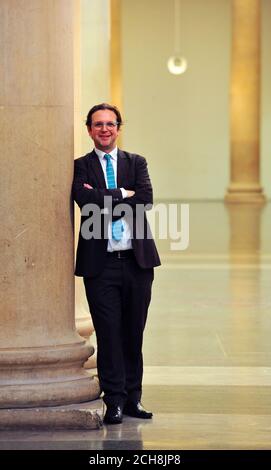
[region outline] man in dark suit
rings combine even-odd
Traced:
[[[97,337],[97,368],[104,401],[107,407],[103,422],[110,424],[121,423],[123,414],[149,420],[153,414],[144,409],[141,403],[143,366],[142,351],[143,333],[150,301],[154,267],[160,265],[160,260],[148,226],[145,211],[150,209],[153,201],[151,184],[145,159],[138,155],[125,152],[117,148],[116,143],[122,123],[120,112],[116,107],[103,103],[93,107],[88,114],[86,123],[88,132],[94,143],[95,147],[93,151],[75,161],[73,189],[73,197],[81,209],[81,224],[78,243],[75,274],[84,278],[86,294]],[[112,206],[113,216],[108,215],[108,200]],[[119,203],[124,210],[116,215]]]

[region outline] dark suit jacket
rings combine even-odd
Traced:
[[[80,158],[75,160],[73,188],[72,189],[73,198],[79,206],[81,210],[81,223],[77,250],[75,275],[86,277],[97,276],[103,269],[105,264],[108,241],[103,232],[101,239],[92,238],[88,239],[83,238],[81,232],[82,225],[86,219],[90,217],[91,213],[88,216],[82,215],[82,209],[84,205],[89,203],[96,204],[100,209],[104,209],[104,196],[111,196],[113,210],[118,203],[127,204],[133,209],[133,218],[128,220],[133,235],[132,244],[138,265],[143,269],[152,268],[161,264],[155,245],[154,240],[147,235],[150,231],[145,212],[144,217],[140,219],[135,217],[136,204],[141,204],[148,205],[150,209],[153,202],[152,188],[147,168],[146,160],[141,156],[118,150],[117,173],[117,189],[106,189],[106,184],[103,171],[98,157],[94,150]],[[120,187],[135,191],[135,196],[123,199]],[[140,239],[136,238],[136,223],[142,234],[143,232],[145,237]],[[84,188],[83,183],[87,183],[93,187],[92,190]],[[104,216],[102,216],[102,227],[103,225]],[[140,224],[144,226],[139,227]]]

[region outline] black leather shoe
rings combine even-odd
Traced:
[[[145,410],[141,404],[140,402],[135,403],[131,402],[127,402],[124,407],[123,410],[123,414],[133,417],[144,419],[151,419],[153,415],[153,413]]]
[[[107,408],[103,421],[107,424],[118,424],[122,423],[122,410],[121,406],[115,405],[108,405]]]

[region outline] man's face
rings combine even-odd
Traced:
[[[96,148],[105,152],[108,153],[115,148],[117,139],[119,132],[118,128],[116,124],[117,120],[117,116],[113,111],[109,110],[100,110],[95,112],[92,116],[92,123],[90,128],[88,125],[88,132],[90,136],[93,140]]]

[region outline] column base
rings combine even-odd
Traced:
[[[28,408],[39,407],[58,406],[90,401],[99,397],[100,393],[99,380],[86,370],[83,366],[94,349],[83,340],[77,343],[52,347],[28,348],[0,350],[0,408]]]
[[[96,369],[97,367],[97,356],[96,352],[91,356],[90,356],[88,360],[85,362],[84,367],[86,369]]]
[[[100,429],[102,426],[103,404],[102,399],[80,404],[41,408],[40,407],[23,409],[17,408],[0,410],[0,415],[1,429],[4,430],[61,430],[81,430]]]
[[[237,184],[232,183],[228,189],[224,199],[226,203],[244,203],[259,204],[263,204],[266,202],[266,198],[263,193],[263,189],[259,185],[255,185]]]
[[[85,339],[89,344],[90,337],[94,331],[94,328],[92,323],[90,319],[82,318],[77,318],[76,321],[76,328],[79,335],[85,338]],[[86,362],[84,364],[84,368],[87,369],[92,369],[97,367],[97,351],[95,351],[95,346],[94,348],[92,344],[91,346],[93,350],[93,351]]]
[[[94,328],[91,320],[89,319],[91,318],[78,317],[80,318],[76,318],[76,329],[79,335],[83,337],[87,340],[89,339],[89,337],[93,334],[94,330]]]

